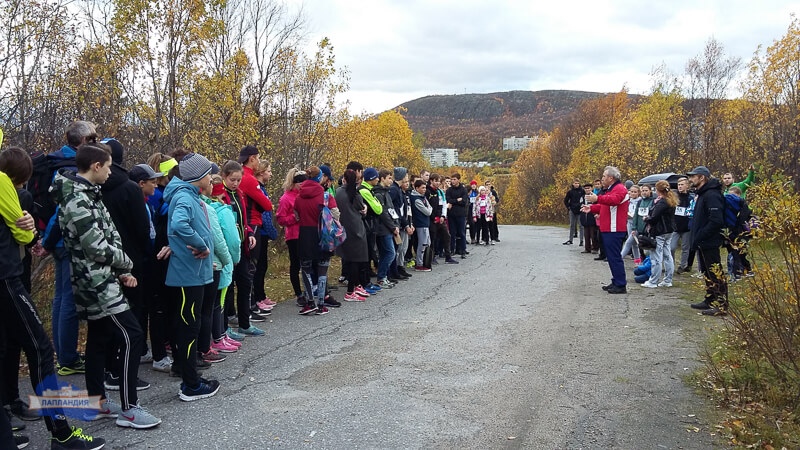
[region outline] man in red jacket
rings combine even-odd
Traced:
[[[627,233],[626,223],[629,200],[627,189],[620,181],[621,176],[618,169],[608,165],[604,170],[601,182],[604,190],[598,195],[592,194],[586,195],[586,201],[594,204],[582,206],[581,211],[586,213],[599,214],[597,224],[602,235],[602,243],[612,275],[612,283],[602,288],[610,294],[626,294],[626,278],[623,260],[621,256],[621,249]]]
[[[259,151],[255,146],[249,145],[241,149],[238,161],[243,167],[243,173],[241,182],[239,188],[245,198],[243,202],[247,205],[248,211],[249,225],[252,230],[256,240],[256,244],[251,250],[249,254],[253,269],[258,265],[257,257],[260,253],[262,236],[260,231],[262,226],[262,211],[273,211],[273,206],[270,200],[260,188],[259,183],[253,172],[258,169],[260,164]],[[251,308],[255,311],[259,307],[255,304],[263,299],[258,299],[251,295],[250,297]],[[258,310],[262,313],[269,313],[269,310]]]

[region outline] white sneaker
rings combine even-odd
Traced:
[[[173,362],[172,358],[166,355],[162,360],[158,361],[153,361],[153,370],[166,373],[170,373]]]
[[[148,363],[153,361],[152,351],[149,348],[146,354],[141,356],[140,359],[140,363]]]
[[[659,286],[656,284],[651,283],[649,280],[644,283],[640,285],[643,287],[648,288],[656,288]]]
[[[131,405],[130,409],[120,412],[116,420],[116,425],[123,427],[128,427],[138,429],[146,429],[154,427],[160,424],[161,420],[144,409],[137,405]]]
[[[671,287],[674,285],[670,282],[669,282],[661,281],[663,282],[659,282],[657,286],[660,287]]]

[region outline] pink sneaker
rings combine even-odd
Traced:
[[[362,297],[366,298],[370,297],[370,294],[360,285],[355,288],[353,292],[358,295]]]
[[[233,339],[229,338],[227,335],[223,335],[223,336],[222,340],[228,344],[238,349],[239,348],[241,347],[242,343]]]
[[[345,294],[343,300],[347,302],[364,302],[366,299],[358,294],[354,291],[355,292]]]
[[[263,303],[268,306],[273,306],[277,305],[277,302],[272,301],[269,297],[265,297],[260,303]]]
[[[270,311],[274,308],[274,303],[272,304],[266,303],[266,300],[262,300],[256,304],[260,310],[265,311]]]
[[[238,348],[227,343],[224,339],[216,342],[212,342],[211,348],[218,352],[225,353],[232,353],[237,352]]]

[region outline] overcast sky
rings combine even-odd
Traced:
[[[683,73],[686,61],[700,54],[711,36],[723,45],[728,55],[740,57],[747,64],[760,44],[766,47],[785,35],[791,21],[791,14],[800,12],[798,1],[772,0],[735,0],[719,1],[687,0],[653,1],[643,0],[545,1],[521,0],[290,0],[294,5],[302,2],[308,21],[309,43],[326,36],[331,39],[338,65],[349,68],[351,79],[350,91],[346,95],[352,103],[351,113],[377,113],[422,96],[440,94],[486,93],[516,90],[565,89],[617,93],[624,85],[633,93],[647,93],[651,85],[650,73],[654,67],[663,63],[675,73]]]

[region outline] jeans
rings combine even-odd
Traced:
[[[55,292],[52,310],[52,327],[53,339],[58,362],[62,366],[70,366],[76,364],[79,360],[77,349],[79,323],[75,305],[70,276],[71,272],[69,255],[65,258],[55,259]]]
[[[378,245],[379,253],[379,261],[377,275],[378,280],[382,280],[386,278],[390,267],[396,256],[394,242],[392,233],[384,236],[376,236],[376,241]]]
[[[607,260],[612,276],[612,284],[618,287],[622,287],[626,286],[626,278],[624,264],[621,254],[622,243],[625,238],[626,232],[601,232],[601,243],[605,251]]]
[[[670,249],[670,245],[673,233],[667,233],[655,237],[656,243],[656,248],[650,253],[651,267],[651,275],[649,281],[652,284],[658,284],[663,269],[664,274],[663,283],[672,283],[674,271],[674,264]]]
[[[628,253],[632,253],[636,260],[640,259],[640,254],[638,244],[637,246],[635,238],[632,232],[632,223],[629,219],[627,226],[628,236],[624,244],[620,255],[624,258]]]
[[[583,242],[583,238],[584,234],[583,230],[584,228],[579,219],[580,217],[580,212],[576,213],[569,209],[569,217],[570,221],[568,242],[572,242],[574,236],[578,236],[581,243]],[[577,233],[580,228],[580,234]]]

